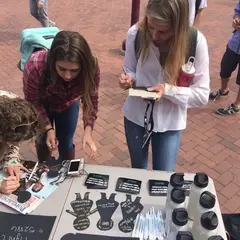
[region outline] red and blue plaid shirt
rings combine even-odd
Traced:
[[[66,83],[64,80],[56,82],[55,84],[50,82],[47,86],[44,77],[44,73],[46,58],[47,50],[42,50],[34,53],[32,55],[25,65],[24,67],[23,80],[23,89],[26,100],[33,104],[39,113],[44,126],[51,124],[46,110],[46,106],[48,107],[50,112],[61,112],[65,110],[74,103],[83,97],[84,89],[84,81],[77,79],[72,80],[66,87]],[[84,127],[89,126],[93,128],[95,120],[97,119],[98,105],[98,91],[100,79],[100,70],[97,64],[97,70],[94,78],[96,83],[97,88],[95,94],[91,96],[91,101],[93,107],[87,119],[83,117]]]

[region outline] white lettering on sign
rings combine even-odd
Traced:
[[[11,231],[21,233],[33,233],[35,232],[35,228],[34,227],[26,226],[22,227],[24,226],[13,226],[11,229]]]
[[[11,235],[13,236],[9,235],[7,236],[3,234],[0,236],[0,240],[27,240],[29,239],[25,236],[24,238],[21,234],[22,233],[17,233],[17,235],[15,236]]]

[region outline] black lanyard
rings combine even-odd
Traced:
[[[143,149],[145,145],[149,142],[151,135],[153,131],[154,126],[153,115],[153,111],[155,102],[154,100],[150,100],[147,105],[144,117],[144,130],[143,143],[142,147]],[[147,116],[148,115],[148,111],[150,107],[151,104],[151,110],[149,120]]]

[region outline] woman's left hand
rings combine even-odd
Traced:
[[[6,167],[5,171],[11,176],[16,176],[18,180],[20,179],[22,174],[22,170],[26,172],[28,172],[30,171],[21,165],[10,165]]]
[[[87,144],[90,148],[91,149],[90,158],[94,157],[96,153],[97,149],[92,137],[92,131],[91,127],[87,126],[85,129],[83,139],[83,149],[85,149],[86,145]]]
[[[153,91],[157,92],[157,93],[160,97],[161,98],[165,91],[165,84],[159,84],[157,85],[147,89],[149,91]]]

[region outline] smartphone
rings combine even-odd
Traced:
[[[69,164],[68,171],[68,173],[67,174],[72,176],[77,175],[79,175],[80,171],[83,170],[84,166],[84,159],[73,159],[75,160],[71,160]]]

